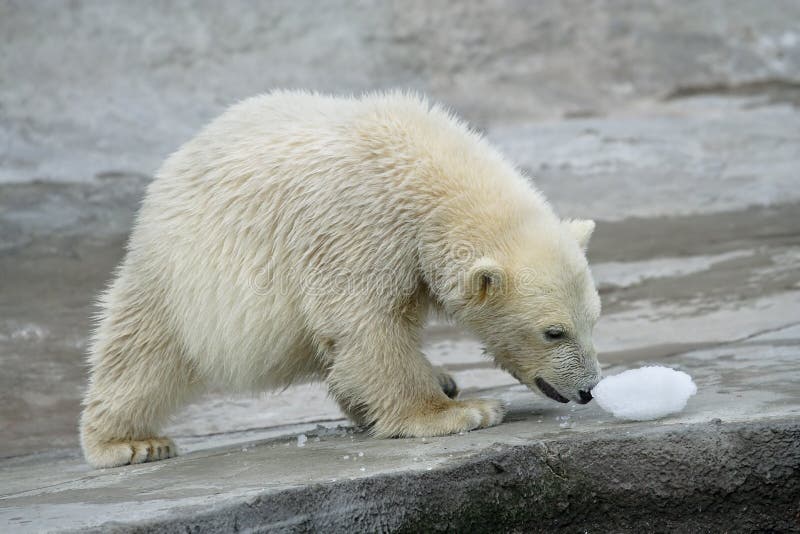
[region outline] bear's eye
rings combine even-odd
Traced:
[[[545,332],[545,338],[549,341],[557,341],[563,339],[565,336],[565,332],[562,328],[556,327],[549,327]]]

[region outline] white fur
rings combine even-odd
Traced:
[[[582,250],[594,226],[563,224],[538,192],[487,142],[447,112],[411,95],[391,94],[348,99],[293,92],[278,92],[246,100],[224,113],[168,159],[150,185],[131,236],[126,257],[105,296],[90,353],[91,378],[81,425],[84,451],[90,464],[100,467],[157,459],[175,454],[172,443],[156,440],[143,456],[141,444],[155,439],[166,418],[194,395],[212,385],[238,391],[273,389],[306,380],[327,380],[331,393],[348,415],[378,436],[443,435],[500,423],[503,406],[493,399],[451,400],[442,391],[442,379],[419,350],[420,331],[429,308],[441,309],[480,335],[498,362],[529,386],[540,375],[570,399],[596,382],[598,373],[590,332],[600,304]],[[569,344],[543,341],[542,330],[553,323],[571,330]]]

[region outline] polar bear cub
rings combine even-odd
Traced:
[[[235,391],[259,391],[310,380],[324,380],[345,414],[378,437],[434,436],[500,424],[505,408],[495,399],[456,400],[457,388],[449,376],[436,371],[420,350],[420,334],[428,311],[439,310],[478,335],[496,363],[523,383],[558,401],[588,402],[600,374],[591,335],[601,307],[584,253],[594,222],[560,220],[540,193],[484,139],[446,111],[415,96],[388,94],[343,99],[298,92],[278,92],[252,98],[232,107],[166,160],[149,186],[132,232],[125,258],[101,301],[99,320],[90,348],[90,379],[81,420],[81,442],[89,465],[105,467],[163,459],[176,454],[175,444],[158,432],[169,416],[209,386]]]

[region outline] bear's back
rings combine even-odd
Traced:
[[[292,351],[307,345],[306,329],[325,330],[328,318],[358,322],[362,313],[380,313],[380,308],[390,306],[391,295],[418,284],[417,231],[421,208],[404,192],[401,175],[407,171],[408,162],[387,160],[402,141],[378,138],[390,134],[384,127],[397,127],[381,117],[387,103],[281,93],[245,100],[217,118],[167,160],[148,189],[133,235],[128,258],[132,270],[153,277],[144,283],[163,286],[169,308],[188,351],[209,374],[215,374],[228,354],[250,355],[238,364],[265,369],[267,353]],[[424,113],[419,101],[404,104]],[[234,377],[257,376],[246,372],[231,373]],[[374,128],[368,135],[357,128]]]

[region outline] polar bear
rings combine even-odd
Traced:
[[[81,442],[88,464],[98,468],[163,459],[176,454],[175,444],[158,432],[169,416],[209,386],[235,391],[262,391],[308,380],[323,380],[346,415],[378,437],[436,436],[500,424],[504,405],[496,399],[457,399],[453,379],[435,369],[420,350],[420,335],[428,312],[439,310],[480,337],[494,361],[524,384],[560,402],[587,402],[600,375],[591,333],[600,312],[600,302],[584,255],[594,222],[559,219],[543,196],[488,142],[448,112],[418,96],[394,93],[342,98],[299,92],[277,92],[245,100],[229,109],[167,159],[148,188],[122,262],[101,301],[99,319],[89,350],[90,378],[81,419]]]

